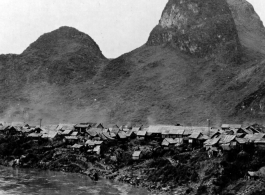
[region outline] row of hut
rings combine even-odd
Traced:
[[[244,147],[245,144],[251,143],[260,148],[265,148],[265,136],[263,127],[256,125],[249,126],[244,128],[239,124],[223,124],[220,128],[172,125],[151,125],[146,127],[142,126],[133,127],[126,125],[122,126],[114,125],[109,125],[105,126],[101,123],[92,123],[68,124],[33,126],[20,122],[13,122],[9,124],[8,123],[0,122],[0,134],[20,136],[24,136],[34,140],[46,139],[50,141],[61,139],[69,145],[74,150],[84,150],[89,153],[93,153],[100,154],[102,144],[106,141],[118,140],[124,142],[135,138],[141,141],[146,140],[156,140],[166,149],[184,144],[188,144],[192,147],[204,147],[210,151],[216,152],[220,149],[225,150],[230,150]],[[133,159],[139,159],[141,156],[141,151],[135,151],[132,156]]]

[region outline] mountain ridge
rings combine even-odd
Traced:
[[[259,45],[254,44],[263,37],[265,30],[259,18],[249,4],[245,0],[235,1],[231,0],[223,1],[218,1],[223,9],[215,13],[219,6],[214,7],[211,1],[183,0],[170,0],[163,12],[158,26],[164,25],[163,31],[156,31],[157,27],[151,32],[146,44],[115,59],[106,59],[93,39],[87,35],[71,27],[63,27],[43,35],[33,43],[20,55],[0,55],[1,80],[0,89],[4,92],[0,96],[2,103],[0,108],[2,120],[22,120],[28,122],[36,121],[42,117],[46,123],[67,122],[78,122],[91,121],[108,123],[161,124],[168,124],[207,125],[207,119],[211,120],[214,126],[224,122],[243,123],[261,122],[263,115],[264,90],[263,86],[265,82],[263,78],[265,71],[265,59],[262,40]],[[194,54],[180,46],[181,41],[190,49],[190,42],[186,44],[185,40],[192,39],[200,49]],[[183,23],[184,27],[178,27],[174,16],[181,16],[184,21],[191,21]],[[205,25],[216,24],[217,28],[208,28],[199,27],[206,15]],[[183,40],[178,41],[177,36],[184,30],[185,31]],[[206,37],[205,41],[211,43],[206,47],[199,35]],[[171,39],[162,40],[163,34],[171,35]],[[220,33],[225,39],[218,38],[220,28],[225,30]],[[249,15],[254,20],[249,28]],[[195,20],[199,12],[200,20]],[[212,18],[217,13],[216,21]],[[214,40],[208,35],[214,35]],[[207,11],[204,7],[210,7]],[[247,8],[250,12],[244,12]],[[158,42],[152,41],[158,38]],[[168,23],[164,21],[165,17]]]

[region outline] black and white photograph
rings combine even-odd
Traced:
[[[265,0],[0,0],[0,160],[0,195],[265,195],[265,17]]]

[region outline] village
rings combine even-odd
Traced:
[[[218,189],[224,186],[224,183],[229,184],[230,178],[225,177],[226,174],[233,179],[233,171],[240,171],[234,173],[234,178],[256,178],[265,177],[257,171],[264,166],[263,156],[265,149],[265,138],[264,127],[257,124],[245,127],[239,124],[223,124],[218,128],[207,126],[156,125],[145,126],[141,125],[137,126],[125,125],[120,126],[111,124],[106,126],[101,123],[90,123],[47,125],[32,126],[21,122],[14,122],[10,123],[0,122],[0,164],[10,166],[37,168],[59,171],[76,172],[88,175],[91,179],[96,180],[102,177],[143,187],[153,190],[169,190],[175,187],[190,184],[185,189],[198,189],[199,181],[204,180],[198,172],[206,168],[211,175],[211,182],[216,182],[209,187],[214,189],[219,185]],[[242,156],[249,156],[253,157],[242,160]],[[229,162],[229,166],[221,164],[225,161]],[[236,170],[233,165],[241,163]]]
[[[68,149],[85,152],[89,154],[95,154],[100,155],[101,149],[101,145],[105,142],[112,142],[117,140],[121,142],[125,143],[129,140],[136,139],[140,141],[157,141],[165,149],[180,146],[184,144],[191,148],[205,148],[210,157],[214,155],[220,155],[225,151],[229,151],[235,149],[242,149],[247,143],[253,143],[258,148],[265,149],[265,135],[263,127],[256,124],[244,128],[239,124],[224,124],[219,128],[208,127],[186,126],[161,125],[139,126],[135,127],[127,125],[120,126],[112,124],[105,126],[101,123],[95,123],[65,124],[54,125],[34,126],[20,122],[13,122],[9,124],[2,122],[0,124],[0,135],[23,136],[34,141],[43,140],[47,140],[50,142],[61,140],[65,143]],[[132,159],[137,160],[141,158],[142,150],[135,150],[132,155]]]

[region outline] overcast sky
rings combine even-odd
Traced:
[[[62,26],[71,26],[91,36],[97,43],[105,56],[110,58],[117,57],[122,54],[130,51],[144,44],[146,41],[152,29],[158,22],[164,7],[168,0],[0,0],[0,54],[15,53],[19,54],[24,50],[42,34],[56,29]],[[264,22],[265,20],[265,4],[264,0],[249,0],[253,5],[256,11]]]

